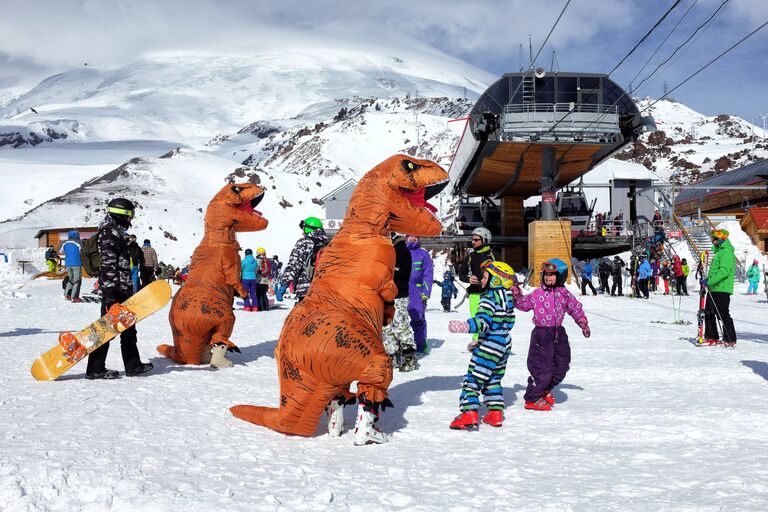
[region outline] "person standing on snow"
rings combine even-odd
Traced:
[[[49,272],[55,272],[56,270],[57,264],[60,258],[53,245],[49,245],[45,253],[44,258],[45,258],[47,267]]]
[[[518,286],[512,286],[515,307],[521,311],[533,311],[533,322],[535,326],[532,332],[528,354],[527,364],[530,375],[526,392],[524,396],[526,409],[540,411],[549,411],[556,402],[552,390],[563,381],[569,368],[571,356],[568,336],[562,324],[567,312],[581,329],[585,338],[589,338],[591,333],[588,324],[588,320],[578,299],[565,288],[568,270],[567,264],[559,259],[549,259],[541,265],[541,286],[528,295],[523,295]]]
[[[481,282],[484,274],[481,267],[484,262],[496,260],[489,244],[492,237],[491,233],[486,227],[479,227],[472,230],[471,241],[472,247],[463,261],[459,268],[458,276],[460,281],[471,284],[466,288],[469,300],[470,316],[475,316],[484,288]],[[475,340],[479,339],[477,333],[473,338]]]
[[[251,249],[247,248],[244,253],[245,255],[241,263],[241,280],[243,287],[248,294],[244,299],[243,311],[258,311],[258,304],[256,296],[257,272],[258,265]]]
[[[397,367],[402,372],[416,371],[420,366],[416,358],[416,345],[408,309],[409,303],[410,278],[412,266],[411,253],[407,247],[405,238],[397,237],[393,242],[396,256],[393,279],[398,291],[393,304],[394,310],[391,320],[382,327],[382,341],[386,353],[392,357],[393,367]]]
[[[757,259],[755,259],[752,264],[747,271],[746,275],[749,285],[747,295],[756,295],[760,279],[760,272],[759,263]]]
[[[662,264],[659,275],[663,281],[665,290],[663,295],[669,295],[670,291],[669,287],[669,283],[671,274],[671,271],[669,266],[669,262],[665,260]]]
[[[444,272],[442,281],[434,281],[434,284],[442,288],[441,297],[441,302],[444,312],[450,312],[451,308],[451,295],[455,299],[458,295],[458,289],[455,284],[454,274],[448,267]]]
[[[318,252],[328,244],[328,238],[325,232],[321,221],[316,217],[309,217],[298,224],[304,235],[296,243],[290,255],[287,266],[275,288],[275,300],[282,301],[285,292],[290,284],[294,283],[294,289],[297,299],[297,303],[304,299],[314,275],[314,267]]]
[[[98,280],[102,296],[101,314],[105,315],[107,311],[113,304],[127,300],[133,293],[127,230],[131,224],[135,210],[133,203],[126,198],[115,198],[108,202],[106,218],[99,227],[99,232],[92,236],[99,236],[97,241],[101,260]],[[135,325],[120,333],[121,351],[127,377],[139,376],[153,369],[153,364],[141,362],[137,344],[137,331]],[[88,355],[86,379],[116,379],[119,375],[118,371],[106,369],[105,363],[110,344],[108,341]]]
[[[582,296],[586,295],[586,291],[587,285],[591,290],[593,295],[597,296],[597,292],[594,287],[592,283],[593,266],[589,259],[585,259],[580,271],[581,277],[581,286]]]
[[[409,283],[409,301],[408,312],[410,316],[417,352],[428,353],[429,349],[427,342],[427,326],[425,314],[427,301],[431,295],[433,279],[433,263],[431,257],[427,251],[420,247],[419,236],[410,235],[406,236],[406,244],[411,256],[412,265]]]
[[[130,265],[133,289],[134,294],[138,292],[141,287],[140,274],[140,269],[144,264],[144,260],[143,251],[136,241],[137,239],[135,235],[130,235],[129,237],[128,252],[130,260]]]
[[[81,249],[79,233],[75,230],[68,231],[68,240],[61,246],[65,256],[65,266],[68,277],[68,281],[64,293],[65,299],[77,303],[83,302],[80,296],[80,289],[82,277],[82,263],[80,251]]]
[[[720,343],[716,320],[718,317],[722,323],[723,335],[723,345],[729,347],[734,347],[737,341],[734,324],[729,312],[730,298],[733,292],[736,263],[736,259],[733,246],[728,239],[729,233],[726,229],[719,229],[711,232],[713,244],[712,250],[714,254],[707,277],[701,279],[700,283],[702,287],[708,288],[705,310],[705,344],[714,345]]]
[[[651,273],[651,278],[649,282],[650,284],[650,290],[655,292],[658,290],[659,274],[660,266],[658,260],[655,258],[651,258],[650,263],[652,272]]]
[[[150,239],[145,239],[141,248],[143,255],[143,262],[140,268],[140,286],[142,288],[155,281],[155,275],[159,268],[159,262],[157,253],[153,247],[151,247]]]
[[[269,303],[267,295],[271,270],[270,260],[267,256],[264,248],[258,248],[256,258],[257,266],[256,289],[256,298],[258,310],[263,312],[269,310]]]
[[[639,292],[638,296],[642,295],[643,298],[648,299],[649,297],[649,282],[651,278],[652,274],[652,269],[650,264],[645,256],[643,256],[642,261],[638,269],[638,280],[637,278]]]
[[[675,279],[676,295],[682,295],[682,289],[684,285],[683,283],[685,279],[681,260],[679,256],[675,255],[673,258],[672,273]]]
[[[472,354],[467,372],[464,379],[460,396],[460,414],[450,423],[450,428],[456,430],[475,430],[479,425],[480,394],[482,393],[487,412],[482,422],[495,427],[501,427],[504,417],[503,412],[505,405],[501,381],[505,373],[511,345],[510,331],[515,324],[514,301],[510,290],[514,282],[514,271],[508,264],[498,261],[488,260],[482,264],[483,276],[481,283],[484,290],[476,314],[467,321],[449,321],[449,331],[455,333],[480,333],[479,339],[469,343],[467,347]]]
[[[618,296],[623,296],[623,288],[622,275],[625,264],[618,255],[614,257],[613,263],[611,267],[611,272],[613,281],[611,289],[611,296],[617,295],[618,290]]]

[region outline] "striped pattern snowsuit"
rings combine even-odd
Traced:
[[[501,381],[504,375],[509,354],[511,341],[509,333],[515,322],[513,297],[511,291],[500,288],[486,290],[481,297],[477,312],[474,317],[468,320],[470,333],[479,333],[478,345],[473,350],[467,373],[464,379],[460,396],[460,407],[462,411],[478,410],[480,406],[479,395],[483,393],[485,406],[489,410],[502,410],[505,406]]]

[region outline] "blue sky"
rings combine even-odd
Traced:
[[[49,75],[82,66],[84,62],[105,68],[127,64],[145,52],[170,49],[265,47],[277,39],[311,34],[337,38],[352,46],[358,41],[375,41],[395,48],[423,42],[497,75],[520,69],[519,45],[523,45],[527,66],[529,33],[536,53],[567,0],[487,0],[461,1],[435,0],[374,2],[317,0],[313,2],[293,0],[270,1],[158,0],[58,0],[39,0],[31,4],[6,7],[0,21],[0,88],[30,86]],[[561,71],[609,72],[674,2],[673,0],[572,0],[535,64],[550,69],[553,49]],[[674,98],[705,114],[732,113],[761,124],[759,114],[768,112],[768,26],[673,94]],[[670,89],[702,65],[768,19],[768,0],[729,0],[709,26],[637,93],[642,96],[660,97],[665,81]],[[653,34],[611,77],[625,88],[687,10],[691,9],[635,83],[647,75],[720,6],[723,0],[683,0]]]

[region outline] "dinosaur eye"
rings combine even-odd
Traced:
[[[239,194],[241,192],[242,188],[237,186],[232,186],[234,187],[231,187],[232,192]]]
[[[403,168],[406,172],[412,172],[420,168],[421,166],[412,162],[408,160],[402,160],[401,164]]]

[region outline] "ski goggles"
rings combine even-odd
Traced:
[[[541,271],[545,273],[558,273],[558,269],[556,264],[549,262],[543,262],[541,266]]]
[[[711,232],[711,236],[713,240],[725,240],[728,238],[728,234],[729,233],[724,230],[715,230]]]
[[[108,213],[113,213],[126,216],[129,217],[133,217],[134,212],[132,210],[128,210],[114,207],[108,207],[107,210]]]

